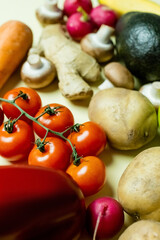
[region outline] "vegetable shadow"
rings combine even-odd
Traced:
[[[59,92],[58,81],[57,76],[48,86],[38,89],[37,89],[39,93],[48,93],[46,94],[54,92],[58,90]]]
[[[72,100],[72,104],[76,107],[84,107],[88,108],[91,98],[90,96],[90,98],[78,100],[79,99],[75,100]]]
[[[6,82],[3,87],[0,91],[0,97],[3,97],[6,92],[17,87],[17,86],[21,80],[20,73],[20,71],[21,65],[11,76]]]
[[[85,198],[86,207],[95,199],[97,199],[101,197],[107,196],[111,197],[115,194],[113,194],[113,190],[108,182],[106,181],[102,189],[97,193],[92,195]]]

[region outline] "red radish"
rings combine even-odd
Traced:
[[[113,198],[109,197],[102,197],[95,200],[88,206],[86,214],[87,224],[87,228],[89,232],[93,235],[93,240],[97,239],[106,238],[110,238],[112,237],[119,232],[122,227],[124,223],[124,214],[123,209],[118,201]]]
[[[69,16],[77,12],[78,7],[82,7],[87,13],[91,13],[90,12],[92,8],[92,4],[91,0],[65,0],[64,5],[64,13],[68,16]]]
[[[80,41],[83,37],[89,33],[93,32],[94,27],[93,26],[87,13],[80,7],[78,10],[80,12],[75,13],[69,17],[66,26],[67,30],[71,37],[75,40]]]
[[[103,24],[107,25],[111,27],[115,27],[116,23],[118,19],[118,17],[115,11],[114,11],[106,6],[101,4],[102,5],[99,5],[91,10],[90,16],[91,20],[95,25],[98,28]]]

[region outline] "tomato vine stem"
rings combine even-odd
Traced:
[[[13,99],[14,103],[18,98],[22,97],[24,100],[28,100],[28,98],[27,94],[22,92],[21,90],[18,95],[16,95],[18,96]]]
[[[47,113],[47,114],[51,115],[55,115],[60,111],[56,111],[60,108],[62,107],[60,106],[59,106],[52,108],[49,106],[48,105],[40,115],[36,117],[36,121],[37,120],[42,116]]]
[[[44,129],[46,130],[46,133],[41,144],[45,145],[46,144],[45,141],[48,134],[50,132],[66,141],[70,144],[72,151],[72,156],[76,164],[77,163],[79,162],[81,157],[79,157],[74,146],[72,144],[70,140],[64,136],[64,132],[65,133],[70,130],[75,128],[81,124],[76,124],[68,128],[64,131],[62,132],[58,132],[50,129],[46,127],[38,121],[39,115],[38,118],[34,117],[33,117],[22,109],[18,104],[14,101],[20,97],[22,97],[23,93],[21,94],[19,94],[15,99],[11,100],[5,99],[0,97],[0,101],[9,103],[15,106],[21,113],[17,118],[12,120],[12,122],[9,118],[8,123],[9,121],[14,124],[19,118],[23,115],[32,121],[36,123]],[[45,112],[45,110],[43,114],[47,113]],[[60,108],[55,108],[57,109],[61,108],[59,107]],[[6,131],[8,130],[6,129],[5,129]],[[39,147],[38,147],[39,149],[41,148]],[[54,110],[55,112],[55,109]]]

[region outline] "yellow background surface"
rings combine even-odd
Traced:
[[[133,158],[135,156],[145,148],[153,146],[160,145],[160,139],[158,135],[154,141],[143,148],[133,151],[120,151],[111,149],[111,147],[107,145],[105,150],[99,157],[105,162],[106,168],[106,172],[107,176],[106,183],[103,189],[98,193],[86,199],[86,206],[93,200],[101,196],[109,196],[117,198],[117,187],[119,179],[124,170],[129,163]],[[33,46],[37,44],[40,36],[42,28],[35,16],[35,9],[45,2],[42,0],[0,0],[0,25],[9,20],[13,19],[22,21],[28,25],[31,29],[34,37],[34,41]],[[88,121],[88,108],[89,100],[75,101],[70,101],[62,96],[58,89],[58,84],[56,79],[54,82],[47,87],[37,91],[41,97],[43,105],[51,103],[58,103],[63,104],[69,108],[72,112],[75,118],[75,122],[82,123]],[[22,86],[27,86],[20,80],[19,70],[17,70],[0,91],[0,97],[3,97],[4,93],[10,89]],[[10,164],[6,160],[0,157],[0,165]],[[90,239],[88,235],[84,234],[80,239],[86,240]],[[125,223],[126,227],[129,224],[130,220],[127,216],[126,218]],[[98,91],[97,87],[94,86],[94,92]],[[118,239],[118,235],[113,238],[114,240]],[[60,6],[63,5],[61,1]],[[97,4],[97,1],[94,2]]]

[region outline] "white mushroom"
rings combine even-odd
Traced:
[[[103,83],[99,86],[99,89],[104,89],[112,87],[120,87],[128,89],[133,89],[134,87],[134,78],[127,68],[120,63],[118,62],[111,62],[104,67],[103,71],[104,79],[105,79]]]
[[[29,87],[34,88],[42,88],[50,84],[54,79],[56,75],[56,70],[54,66],[50,61],[43,57],[41,57],[37,54],[32,54],[30,55],[29,55],[26,62],[22,65],[21,72],[21,77],[22,79]]]
[[[97,87],[101,90],[115,87],[106,77],[105,80]]]
[[[107,78],[106,77],[104,74],[104,68],[101,72],[101,78],[103,82],[101,83],[100,84],[98,87],[100,90],[111,88],[115,87],[115,85],[113,85],[113,83]]]
[[[38,20],[43,24],[53,24],[61,22],[63,18],[63,12],[59,7],[58,9],[57,0],[45,0],[45,4],[39,7],[36,11],[36,15]]]
[[[28,56],[34,54],[38,54],[40,56],[44,56],[43,51],[43,50],[37,47],[31,47],[28,52]]]
[[[114,51],[114,46],[111,40],[112,39],[110,39],[114,32],[114,28],[110,27],[106,25],[102,25],[96,33],[92,33],[88,34],[82,39],[80,43],[82,50],[86,52],[90,55],[94,57],[98,62],[105,62],[109,60],[113,57]]]
[[[154,106],[157,110],[159,108],[160,104],[160,81],[156,81],[152,83],[148,83],[142,86],[139,90],[142,94],[146,96]]]

